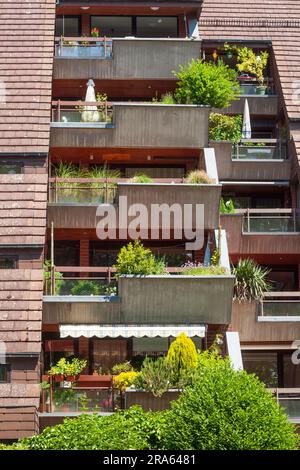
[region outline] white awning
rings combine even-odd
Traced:
[[[60,325],[60,338],[70,337],[77,338],[81,336],[89,338],[94,337],[103,338],[108,337],[113,338],[122,337],[127,338],[134,337],[138,338],[147,337],[151,338],[158,337],[166,338],[171,336],[176,337],[181,333],[185,333],[187,336],[192,337],[196,336],[201,337],[205,337],[205,325],[122,325],[118,324],[114,325],[70,325]]]

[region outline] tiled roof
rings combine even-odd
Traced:
[[[1,228],[0,235],[0,245],[18,244],[21,245],[44,245],[45,240],[46,220],[47,190],[47,174],[21,174],[19,175],[0,175],[0,224]]]
[[[0,0],[1,19],[0,24],[0,152],[48,152],[50,125],[50,115],[52,68],[54,40],[55,0]]]
[[[288,115],[290,119],[300,119],[300,0],[251,0],[247,1],[241,0],[204,0],[199,25],[201,39],[217,39],[272,40],[273,47]]]
[[[42,298],[43,292],[43,275],[41,270],[35,269],[9,269],[1,271],[0,288],[0,340],[6,344],[6,353],[40,353],[41,345]]]

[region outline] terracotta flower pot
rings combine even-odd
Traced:
[[[62,374],[58,374],[53,376],[55,382],[60,382],[64,381],[64,376]]]
[[[69,382],[76,382],[76,376],[74,375],[69,375],[71,376],[66,376],[65,380]]]

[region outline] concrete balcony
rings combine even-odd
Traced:
[[[119,79],[142,80],[176,80],[173,71],[178,70],[180,65],[187,65],[194,59],[199,59],[201,50],[201,41],[186,39],[152,39],[130,38],[108,39],[87,38],[67,38],[69,44],[65,45],[61,41],[56,44],[55,50],[53,79],[77,79],[86,80],[92,77],[95,80],[110,80]],[[88,45],[80,45],[81,39]]]
[[[257,115],[266,117],[271,116],[277,116],[279,107],[279,100],[277,95],[241,95],[239,99],[233,101],[229,107],[217,111],[223,114],[235,115],[236,114],[243,114],[246,99],[248,100],[250,115],[253,116]]]
[[[168,105],[148,103],[116,103],[103,105],[105,111],[96,111],[101,107],[101,103],[71,102],[56,102],[52,117],[50,145],[54,147],[82,148],[86,147],[91,148],[103,147],[108,148],[135,148],[139,147],[154,148],[188,148],[200,149],[207,146],[209,107],[192,105]],[[79,111],[78,107],[96,110],[88,113],[93,114],[91,122],[83,121],[84,111]]]
[[[50,200],[48,207],[48,222],[53,221],[56,228],[72,228],[95,229],[99,219],[96,214],[97,209],[100,204],[106,203],[115,204],[117,219],[119,219],[119,211],[123,214],[127,212],[128,208],[136,204],[143,204],[147,211],[147,228],[152,226],[151,220],[155,204],[162,208],[167,204],[170,209],[170,219],[165,224],[171,229],[175,229],[175,213],[177,214],[176,223],[185,211],[186,204],[192,208],[192,225],[196,227],[196,205],[202,204],[204,211],[204,229],[216,229],[219,224],[219,207],[221,192],[221,184],[187,184],[179,180],[156,180],[152,183],[133,183],[126,180],[111,184],[99,179],[99,189],[95,188],[96,182],[90,179],[82,179],[82,189],[76,187],[72,189],[72,182],[57,182],[54,178],[49,181],[51,185]],[[86,188],[83,184],[95,187]],[[158,228],[163,224],[158,221]],[[171,206],[176,205],[173,212]],[[182,212],[179,215],[177,209]]]
[[[251,142],[256,146],[240,145],[235,147],[229,142],[210,142],[210,146],[214,148],[217,165],[218,173],[220,181],[231,181],[236,182],[245,181],[289,181],[291,172],[291,160],[287,158],[287,152],[285,148],[278,143],[276,139],[270,139],[261,141],[252,138]],[[261,147],[257,146],[261,143]]]
[[[211,324],[229,324],[231,320],[231,313],[234,277],[230,275],[212,276],[196,276],[167,275],[163,276],[122,276],[118,281],[118,296],[99,296],[57,295],[44,297],[43,314],[43,324],[102,324],[155,325],[159,324],[172,325],[213,323]]]
[[[243,344],[252,343],[253,346],[257,342],[262,344],[279,342],[287,342],[292,343],[300,338],[300,292],[287,293],[281,292],[279,293],[270,293],[263,299],[262,303],[252,302],[234,302],[232,312],[232,331],[239,331],[240,340],[243,348]],[[272,315],[267,314],[272,313]]]
[[[247,210],[241,210],[235,214],[221,215],[221,226],[225,229],[227,234],[228,248],[232,256],[236,255],[246,257],[254,254],[258,255],[294,255],[300,253],[300,240],[299,213],[290,209],[267,209],[263,210],[257,209],[251,209]]]

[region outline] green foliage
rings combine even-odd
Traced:
[[[194,375],[192,385],[188,387],[178,400],[172,403],[167,425],[164,429],[164,437],[163,444],[165,449],[176,450],[286,450],[297,449],[299,441],[294,425],[288,422],[288,418],[283,409],[279,407],[274,398],[261,382],[254,375],[250,375],[243,371],[236,372],[231,368],[229,360],[207,351],[199,356],[197,371]]]
[[[122,372],[117,375],[113,377],[114,386],[120,390],[118,391],[124,392],[127,388],[132,386],[138,374],[138,373],[132,370],[126,372]]]
[[[50,294],[51,286],[51,261],[46,259],[45,261],[44,259],[43,271],[43,275],[44,283],[45,295]],[[55,271],[54,277],[55,287],[55,295],[59,295],[64,285],[63,274],[59,272]]]
[[[132,177],[129,181],[131,183],[151,183],[153,181],[152,178],[145,174],[144,174],[140,173],[142,174],[137,174]]]
[[[129,361],[126,361],[126,362],[115,364],[112,368],[112,374],[115,375],[119,374],[122,372],[128,372],[133,370],[133,367]]]
[[[100,285],[95,282],[91,280],[80,280],[75,283],[71,289],[71,294],[75,296],[76,295],[94,295],[96,296],[101,294],[101,289]]]
[[[137,240],[121,248],[117,258],[117,262],[115,266],[116,270],[116,277],[126,274],[133,275],[157,275],[166,274],[166,267],[163,259],[156,258],[152,253],[150,249],[145,248],[139,240]]]
[[[147,438],[135,428],[130,425],[130,414],[120,412],[110,416],[88,415],[82,415],[74,419],[65,419],[63,424],[47,428],[39,435],[24,440],[30,450],[124,450],[147,449]]]
[[[172,93],[168,92],[170,93],[164,93],[166,94],[162,95],[161,99],[161,103],[164,104],[176,104],[176,102]]]
[[[204,265],[200,263],[193,263],[189,262],[183,266],[183,270],[181,274],[183,275],[190,276],[213,276],[224,275],[228,274],[227,269],[222,266],[211,264],[213,265]]]
[[[87,361],[83,359],[75,358],[69,361],[65,358],[64,357],[60,359],[59,360],[56,365],[52,366],[49,371],[49,375],[62,375],[66,377],[66,376],[79,375],[86,366],[87,365]]]
[[[204,62],[200,60],[193,60],[189,65],[180,67],[180,71],[175,74],[178,79],[178,86],[175,92],[175,98],[178,103],[187,104],[208,105],[217,108],[223,108],[229,106],[232,100],[236,99],[241,91],[237,79],[237,72],[226,65],[221,61],[216,64]]]
[[[75,401],[76,393],[72,388],[58,388],[53,390],[53,402],[55,410],[60,411],[61,409],[64,405],[68,405]]]
[[[217,113],[211,113],[209,119],[209,139],[212,141],[229,141],[236,145],[241,140],[242,136],[242,115],[229,116]]]
[[[271,291],[271,286],[267,279],[270,270],[264,268],[259,265],[252,259],[240,259],[237,264],[233,269],[233,274],[235,275],[234,298],[240,301],[250,301],[259,300],[263,297],[263,293]]]
[[[215,249],[211,257],[211,265],[214,266],[219,266],[220,262],[220,253],[218,249]]]
[[[55,177],[60,178],[79,178],[81,175],[80,168],[72,163],[60,161],[57,165],[53,165],[54,173]]]
[[[225,202],[223,198],[221,198],[220,205],[220,214],[235,214],[235,210],[234,203],[232,199],[230,199]]]
[[[256,76],[258,81],[261,86],[264,84],[264,72],[266,68],[268,63],[269,53],[266,51],[263,52],[261,51],[258,53],[250,48],[244,47],[236,47],[237,55],[237,68],[239,72],[243,72],[252,74]]]
[[[170,365],[172,373],[173,380],[174,384],[179,382],[188,375],[188,373],[194,369],[197,365],[197,361],[198,357],[196,348],[192,340],[185,335],[185,333],[181,333],[171,344],[168,351],[166,359]]]
[[[161,397],[169,389],[172,384],[172,369],[170,364],[164,357],[160,357],[155,360],[146,357],[142,365],[141,370],[135,380],[134,384],[138,389],[142,389],[148,392],[150,392],[156,397]]]
[[[215,180],[209,177],[205,171],[203,170],[193,170],[188,173],[186,177],[186,183],[191,184],[214,184]]]

